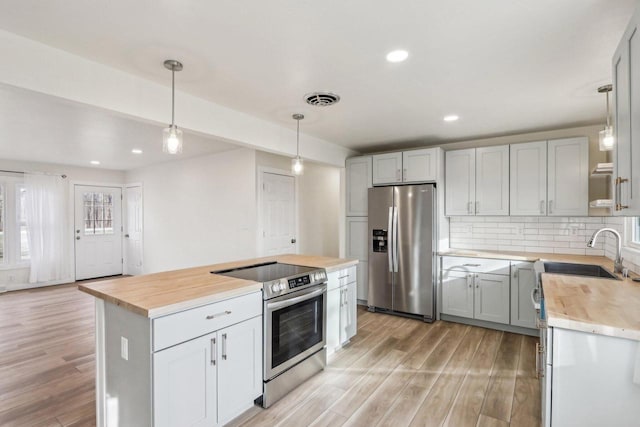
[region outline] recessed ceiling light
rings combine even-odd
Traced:
[[[130,151],[134,154],[141,154],[144,152],[140,149],[133,149]]]
[[[389,52],[386,57],[386,60],[393,63],[401,62],[407,59],[409,55],[407,51],[403,50],[396,50]]]
[[[459,118],[459,116],[455,115],[448,115],[443,118],[444,121],[449,122],[457,121]]]
[[[93,165],[100,165],[100,161],[94,160],[93,160],[89,162]]]

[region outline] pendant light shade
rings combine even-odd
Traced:
[[[183,64],[176,60],[166,60],[164,63],[164,67],[168,69],[172,72],[172,93],[171,116],[171,125],[163,130],[163,152],[174,155],[175,154],[181,154],[183,150],[183,133],[175,124],[175,72],[183,69]]]
[[[605,85],[598,88],[598,93],[605,93],[606,97],[606,116],[607,122],[605,128],[599,132],[599,151],[609,151],[613,149],[615,144],[612,125],[611,127],[610,123],[609,100],[609,93],[612,89],[612,85],[611,84]]]
[[[297,121],[297,128],[296,151],[296,157],[292,159],[292,173],[297,176],[303,175],[304,171],[304,167],[303,160],[299,154],[299,134],[300,120],[304,119],[304,115],[300,114],[292,114],[292,118]]]

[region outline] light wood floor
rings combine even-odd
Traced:
[[[444,322],[428,323],[358,310],[358,334],[346,348],[337,353],[325,371],[317,375],[267,410],[255,407],[233,422],[233,426],[334,426],[347,425],[370,426],[441,425],[456,426],[539,426],[540,401],[539,386],[535,376],[535,338]],[[95,426],[93,299],[70,285],[0,294],[0,426]]]

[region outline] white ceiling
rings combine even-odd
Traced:
[[[137,121],[119,114],[46,95],[0,84],[0,158],[121,170],[128,170],[163,162],[233,149],[237,146],[185,131],[183,155],[177,156],[162,153],[162,125]],[[134,154],[130,151],[135,148],[143,150],[143,154]],[[90,165],[91,160],[101,161],[99,166]]]
[[[161,65],[166,57],[182,60],[186,68],[176,76],[178,89],[244,112],[290,126],[292,112],[303,112],[310,118],[301,123],[302,132],[358,150],[368,151],[393,146],[409,146],[425,142],[444,142],[485,136],[604,122],[604,97],[595,91],[599,85],[610,82],[611,56],[632,13],[636,0],[404,0],[400,2],[361,0],[273,0],[269,1],[123,0],[96,1],[76,0],[1,0],[0,28],[13,32],[169,86],[170,74]],[[317,90],[335,90],[343,99],[338,105],[323,109],[307,106],[301,99],[305,93]],[[409,51],[410,57],[405,63],[391,64],[385,61],[386,52],[400,47]],[[443,123],[442,116],[454,113],[462,118],[456,123]]]

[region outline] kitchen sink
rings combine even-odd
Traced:
[[[545,272],[550,273],[583,276],[596,277],[620,280],[617,276],[598,265],[586,264],[563,263],[559,262],[544,262],[544,268]]]

